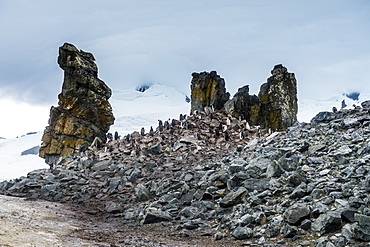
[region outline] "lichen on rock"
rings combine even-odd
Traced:
[[[64,71],[64,79],[62,87],[62,91],[58,96],[59,101],[57,107],[52,106],[50,112],[49,124],[46,128],[43,135],[39,156],[45,159],[46,163],[52,165],[61,157],[68,156],[86,149],[93,141],[96,137],[104,141],[106,140],[106,134],[110,127],[114,122],[114,118],[111,105],[108,101],[112,93],[110,88],[104,82],[98,78],[98,69],[93,54],[79,50],[72,44],[66,43],[59,48],[58,64]]]
[[[244,87],[239,88],[237,93],[233,96],[233,98],[229,100],[225,103],[224,107],[226,111],[231,113],[233,117],[238,118],[249,121],[254,118],[254,113],[253,109],[259,106],[259,98],[255,95],[250,95],[249,92],[249,85],[242,86]]]
[[[225,83],[224,79],[219,76],[216,71],[207,72],[195,73],[195,71],[192,75],[193,77],[191,83],[191,114],[195,111],[203,111],[205,107],[212,107],[216,110],[221,110],[224,106],[225,103],[229,100],[230,94],[226,92]]]
[[[258,96],[249,94],[249,86],[246,85],[238,89],[238,91],[233,98],[224,103],[223,107],[219,106],[216,110],[224,109],[234,117],[239,118],[248,122],[253,125],[259,125],[265,128],[270,128],[274,130],[283,130],[293,125],[297,120],[298,105],[297,102],[297,82],[294,73],[289,73],[283,65],[279,64],[274,66],[273,70],[271,71],[272,76],[268,78],[266,83],[262,84]],[[192,85],[192,95],[200,95],[204,97],[208,96],[202,91],[193,87],[193,78]],[[192,112],[193,110],[193,105],[200,105],[196,102],[192,104]],[[193,97],[199,101],[198,97]]]
[[[283,130],[293,125],[297,120],[298,105],[297,92],[297,82],[294,73],[289,73],[286,67],[280,64],[274,66],[273,70],[271,72],[272,76],[267,79],[267,82],[261,85],[260,91],[258,96],[260,101],[260,107],[256,123],[264,125],[265,128],[270,128],[276,130]]]

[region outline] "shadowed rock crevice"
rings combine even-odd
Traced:
[[[67,156],[81,151],[85,149],[97,138],[104,142],[106,141],[106,134],[110,126],[114,123],[114,118],[111,105],[108,101],[112,94],[111,90],[103,81],[98,78],[98,70],[94,56],[90,53],[79,50],[72,44],[65,43],[59,50],[58,64],[64,71],[64,79],[62,87],[62,91],[58,96],[59,101],[57,107],[52,106],[50,112],[49,125],[45,129],[39,154],[49,165],[54,164],[61,157]]]

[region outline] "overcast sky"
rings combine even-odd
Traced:
[[[162,0],[123,0],[111,1],[91,0],[87,1],[65,0],[61,1],[39,0],[35,1],[23,0],[0,0],[0,98],[9,97],[35,104],[49,105],[56,104],[64,74],[57,64],[58,48],[65,42],[73,43],[80,49],[94,53],[99,69],[99,77],[103,80],[114,90],[130,88],[146,83],[159,83],[173,86],[186,94],[190,93],[191,72],[216,70],[225,80],[228,91],[233,95],[239,87],[248,84],[252,93],[258,93],[260,85],[270,76],[270,72],[274,65],[281,63],[291,72],[295,73],[298,81],[299,99],[310,99],[327,97],[333,94],[358,90],[369,89],[370,71],[370,0],[261,0],[257,1],[243,0],[188,0],[184,1]]]

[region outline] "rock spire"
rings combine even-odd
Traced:
[[[42,139],[42,144],[38,155],[44,159],[50,165],[55,164],[59,158],[79,152],[85,149],[96,139],[106,142],[106,134],[110,127],[114,122],[114,118],[111,105],[108,101],[111,95],[111,90],[103,81],[98,78],[98,69],[93,54],[79,50],[72,44],[66,43],[59,48],[58,64],[64,71],[64,79],[62,87],[62,91],[58,96],[59,101],[57,107],[52,106],[50,111],[49,126],[46,127]]]
[[[260,90],[258,97],[260,101],[260,106],[255,123],[263,125],[267,128],[271,128],[275,130],[281,130],[286,129],[294,124],[297,120],[298,105],[297,92],[297,82],[294,73],[289,73],[283,65],[275,65],[271,72],[272,76],[268,78],[266,83],[262,84]]]

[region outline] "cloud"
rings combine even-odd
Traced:
[[[368,69],[370,54],[368,45],[370,25],[369,15],[370,5],[369,1],[355,1],[333,0],[324,2],[316,0],[308,2],[283,0],[279,1],[265,0],[255,2],[240,0],[223,1],[193,0],[177,2],[168,0],[159,1],[111,1],[107,2],[95,0],[87,1],[20,1],[2,0],[0,11],[0,30],[2,30],[0,66],[0,96],[6,94],[21,100],[33,103],[51,104],[55,102],[63,81],[63,72],[56,63],[58,48],[65,42],[71,42],[81,49],[89,51],[95,55],[99,69],[99,77],[115,90],[132,87],[149,82],[171,85],[188,94],[192,72],[216,70],[226,81],[228,90],[233,94],[241,86],[249,83],[252,93],[258,93],[259,87],[270,75],[270,71],[275,64],[282,63],[298,77],[299,97],[306,98],[324,96],[331,93],[331,89],[347,90],[345,85],[351,84],[355,87],[361,87],[368,83],[369,74]]]

